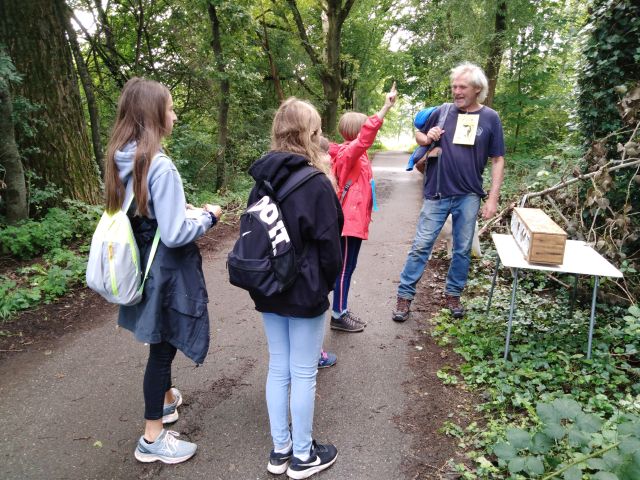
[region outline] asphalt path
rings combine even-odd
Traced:
[[[205,363],[197,368],[179,352],[173,368],[174,384],[182,391],[186,402],[179,410],[181,418],[171,427],[199,445],[197,456],[182,465],[139,464],[132,455],[143,426],[142,380],[148,349],[134,340],[129,332],[115,328],[115,308],[105,304],[104,311],[93,319],[95,328],[61,337],[50,350],[6,359],[0,365],[0,479],[241,479],[275,479],[265,470],[271,444],[264,392],[268,354],[261,321],[247,293],[228,284],[224,261],[234,239],[229,237],[215,254],[204,254],[204,270],[210,298],[209,309],[212,322],[211,350]],[[350,294],[350,308],[370,323],[363,333],[351,334],[326,330],[324,347],[338,355],[337,365],[318,373],[314,436],[318,441],[335,443],[340,455],[332,468],[313,477],[323,480],[344,479],[403,479],[402,463],[411,453],[412,435],[400,431],[395,424],[407,407],[406,383],[411,377],[408,362],[410,327],[390,321],[398,277],[411,241],[420,204],[420,175],[404,171],[407,154],[388,152],[378,154],[373,161],[380,211],[374,213],[369,240],[363,243]]]

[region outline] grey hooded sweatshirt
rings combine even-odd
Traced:
[[[181,178],[175,166],[169,157],[160,152],[154,158],[151,163],[148,175],[149,209],[148,217],[157,220],[162,243],[170,248],[180,247],[194,241],[207,231],[213,224],[210,216],[206,211],[195,218],[186,218],[186,202]],[[136,144],[132,142],[128,144],[121,150],[116,151],[115,158],[120,178],[125,185],[131,180],[135,154]]]

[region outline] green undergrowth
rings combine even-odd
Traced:
[[[30,219],[11,226],[0,226],[0,255],[14,259],[9,262],[3,262],[3,267],[0,271],[0,322],[6,321],[19,312],[54,300],[69,293],[72,289],[84,283],[90,240],[103,210],[102,206],[87,205],[81,202],[65,200],[63,207],[50,208],[39,220]],[[201,191],[189,193],[189,201],[195,205],[206,203],[220,204],[225,214],[232,217],[244,208],[249,191],[253,183],[247,175],[238,175],[226,191],[215,193]]]
[[[495,479],[640,480],[640,309],[609,306],[604,298],[600,300],[597,309],[592,358],[586,358],[590,300],[587,294],[570,317],[568,293],[540,272],[521,272],[509,359],[504,362],[503,354],[511,290],[511,277],[508,269],[501,269],[490,312],[486,313],[491,274],[488,264],[482,266],[475,264],[464,296],[468,311],[464,319],[456,321],[444,312],[434,319],[435,325],[431,334],[440,345],[449,346],[464,359],[457,372],[453,367],[444,370],[440,378],[451,385],[454,372],[460,376],[464,387],[476,392],[480,402],[477,407],[479,418],[468,426],[446,426],[445,432],[453,432],[474,463],[471,469],[462,465],[455,466],[463,479]]]

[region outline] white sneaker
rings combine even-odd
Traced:
[[[177,409],[183,402],[183,398],[180,391],[177,388],[173,387],[170,390],[174,397],[174,401],[169,404],[164,404],[163,408],[163,412],[162,423],[167,424],[173,423],[177,421],[179,417]]]
[[[189,459],[196,453],[197,445],[193,443],[176,439],[180,435],[177,432],[163,429],[157,438],[153,443],[147,443],[141,435],[134,453],[135,458],[141,462],[147,463],[157,461],[169,464],[174,464],[183,462]]]

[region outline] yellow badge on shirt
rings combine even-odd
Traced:
[[[468,145],[474,145],[478,126],[479,118],[478,114],[471,115],[467,114],[459,114],[458,116],[456,128],[453,139],[453,144]]]

